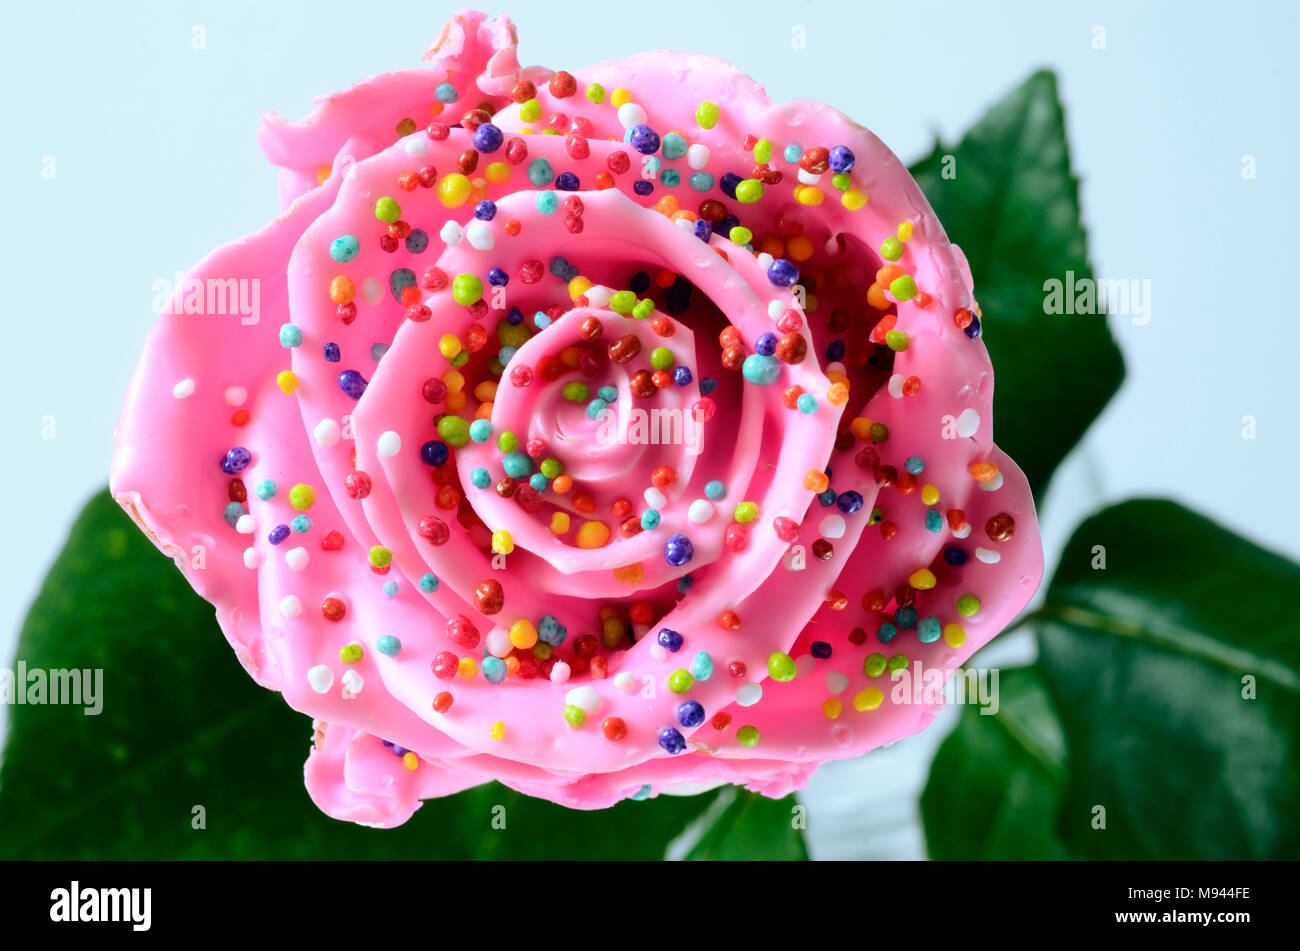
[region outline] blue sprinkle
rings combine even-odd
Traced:
[[[649,289],[651,281],[650,277],[645,271],[639,271],[629,280],[629,289],[638,295],[642,294]]]
[[[429,244],[429,237],[427,232],[422,229],[412,229],[412,232],[405,238],[405,245],[408,252],[414,254],[419,254],[426,250]]]
[[[700,382],[700,389],[701,395],[706,396],[710,394],[716,389],[718,382],[715,378],[709,377],[703,377]]]
[[[711,500],[717,501],[725,496],[726,490],[725,483],[719,480],[711,480],[704,486],[705,495]]]
[[[904,462],[904,467],[907,472],[914,475],[920,474],[924,468],[924,461],[918,456],[911,456]]]
[[[774,354],[778,341],[776,334],[769,332],[764,332],[759,336],[755,342],[754,348],[756,353],[766,356],[770,356]]]
[[[490,683],[495,684],[499,683],[505,679],[507,672],[506,665],[503,660],[494,656],[489,656],[484,658],[481,664],[481,669],[486,680]]]
[[[389,287],[395,301],[401,304],[401,293],[406,287],[417,286],[416,272],[408,268],[399,268],[392,271],[389,276]]]
[[[487,276],[489,284],[496,287],[503,287],[509,285],[509,274],[499,267],[493,267],[488,270]]]
[[[696,237],[706,242],[708,242],[713,232],[708,222],[702,219],[697,219],[693,224],[693,231]]]
[[[495,218],[497,211],[495,202],[485,199],[478,202],[475,207],[474,216],[477,220],[490,221]]]
[[[856,491],[852,490],[848,490],[838,496],[836,504],[840,511],[847,515],[851,515],[855,514],[863,508],[864,503],[864,499],[862,495]]]
[[[826,360],[830,362],[838,362],[844,358],[846,351],[845,343],[841,340],[834,340],[829,343],[825,352]]]
[[[932,509],[928,509],[925,514],[925,526],[927,530],[933,533],[937,533],[941,531],[943,526],[943,521],[938,511]]]
[[[447,104],[453,103],[458,100],[459,95],[458,91],[449,83],[445,82],[438,85],[435,90],[435,97],[440,103]]]
[[[645,155],[652,155],[660,149],[661,141],[659,134],[646,124],[638,124],[629,129],[625,140],[639,152]]]
[[[784,159],[790,163],[797,163],[802,154],[802,147],[794,142],[786,146],[783,153]]]
[[[523,322],[524,316],[521,310],[516,306],[512,306],[509,310],[506,318],[509,324],[514,325],[518,325]]]
[[[376,648],[379,652],[388,656],[397,656],[401,650],[401,644],[399,639],[392,635],[383,635],[378,638],[376,642]]]
[[[667,753],[676,754],[683,752],[687,746],[682,734],[675,727],[663,727],[658,734],[658,743]]]
[[[441,465],[448,460],[450,453],[449,447],[440,440],[430,440],[421,446],[421,457],[425,464],[434,467]]]
[[[274,545],[279,545],[290,536],[290,529],[288,525],[284,524],[279,524],[272,529],[268,536],[268,541]]]
[[[560,190],[565,191],[575,191],[580,189],[580,179],[576,174],[570,171],[567,171],[560,174],[555,181],[555,187]]]
[[[341,360],[341,351],[339,345],[334,342],[327,342],[323,347],[323,352],[324,358],[327,362],[336,363]]]
[[[279,336],[281,345],[287,348],[295,348],[301,345],[303,339],[303,335],[300,328],[292,324],[285,324],[280,327]]]
[[[247,509],[242,503],[231,501],[225,507],[223,514],[226,521],[234,528],[239,518],[248,513]]]
[[[709,191],[715,185],[715,178],[711,173],[700,171],[692,174],[689,178],[689,183],[692,188],[701,193]]]
[[[421,590],[427,593],[435,592],[439,586],[439,581],[437,577],[430,573],[426,573],[420,577],[418,584]]]
[[[677,652],[682,646],[684,642],[683,636],[678,632],[674,630],[663,628],[658,633],[657,638],[658,644],[670,652]]]
[[[499,149],[503,143],[505,137],[499,127],[491,123],[482,123],[473,133],[472,142],[475,148],[482,153],[492,153]]]
[[[714,665],[711,655],[706,652],[702,651],[697,653],[692,663],[692,671],[696,679],[700,681],[707,681],[712,677],[714,670]]]
[[[601,418],[608,407],[607,401],[598,397],[590,401],[587,406],[585,414],[590,419],[597,420]]]
[[[810,654],[814,657],[820,659],[826,659],[832,656],[832,648],[831,644],[825,641],[815,641],[810,644]]]
[[[338,375],[337,380],[339,386],[342,391],[354,400],[358,400],[364,393],[368,384],[360,372],[355,370],[344,370]]]
[[[651,791],[651,784],[645,784],[629,797],[632,801],[644,801],[649,799]]]
[[[313,523],[309,516],[303,515],[297,515],[290,524],[292,532],[299,534],[304,534],[310,530]]]
[[[876,633],[877,638],[882,644],[887,644],[898,635],[899,631],[895,624],[886,622],[880,625]]]
[[[965,328],[964,332],[969,339],[977,339],[981,334],[981,324],[979,318],[972,315],[971,323]]]
[[[705,710],[699,702],[694,700],[687,700],[677,706],[676,715],[678,721],[684,728],[692,728],[701,725],[705,718]]]
[[[658,510],[651,508],[643,512],[641,519],[641,525],[644,530],[652,530],[658,527],[661,522],[661,515]]]
[[[548,189],[539,192],[536,197],[536,206],[539,213],[546,215],[554,214],[558,209],[559,205],[559,201],[558,197],[554,191]]]
[[[387,353],[390,348],[389,344],[382,342],[378,342],[372,345],[370,352],[371,359],[377,363]]]
[[[673,534],[667,541],[665,545],[665,559],[667,563],[675,567],[680,567],[690,562],[694,555],[693,543],[683,534]]]
[[[818,406],[816,398],[811,394],[807,393],[803,393],[796,399],[796,406],[799,412],[809,415],[816,413]]]
[[[243,447],[234,447],[228,451],[222,461],[221,466],[224,472],[231,475],[237,474],[245,469],[252,461],[251,451]]]
[[[670,132],[662,137],[661,150],[664,157],[670,160],[676,160],[686,155],[689,146],[686,140],[676,132]]]
[[[852,170],[856,161],[854,153],[848,148],[844,146],[836,146],[829,151],[829,165],[831,170],[836,173],[846,173]]]
[[[356,237],[349,235],[344,235],[335,239],[331,243],[329,251],[330,255],[336,262],[345,263],[355,258],[360,250],[360,244]]]
[[[672,188],[680,184],[680,173],[675,169],[665,169],[660,173],[659,178],[660,182],[666,187]]]
[[[491,483],[491,477],[489,472],[481,466],[471,471],[471,484],[475,487],[481,489],[487,488]]]
[[[530,163],[527,172],[527,177],[532,185],[539,188],[550,184],[555,178],[554,170],[548,161],[544,158],[537,158]]]
[[[817,496],[819,503],[824,507],[830,507],[836,503],[838,496],[834,489],[829,488]]]
[[[615,401],[618,397],[618,391],[616,387],[609,385],[605,385],[598,388],[597,392],[597,396],[608,403]]]
[[[549,486],[549,480],[542,472],[536,472],[531,475],[529,479],[529,485],[538,492],[544,492]]]
[[[255,493],[262,501],[268,501],[276,495],[278,491],[277,483],[273,480],[269,479],[264,479],[257,484],[255,488]]]
[[[395,597],[398,591],[398,585],[396,581],[390,580],[383,584],[382,589],[385,595],[390,598]]]
[[[723,174],[718,184],[721,191],[728,197],[734,200],[736,199],[736,186],[744,179],[740,176],[732,172],[728,172]]]
[[[652,182],[643,179],[639,179],[634,183],[633,188],[634,193],[640,196],[648,196],[653,192],[654,186]]]
[[[943,555],[944,559],[947,564],[958,566],[965,564],[969,557],[966,551],[956,546],[949,545],[944,548]]]
[[[932,643],[940,637],[941,630],[939,620],[934,617],[926,617],[920,621],[917,631],[918,639],[923,643]]]
[[[798,283],[800,275],[796,266],[791,262],[783,258],[777,258],[769,267],[767,271],[768,280],[774,285],[780,287],[789,287]]]
[[[679,578],[676,585],[678,592],[683,595],[687,594],[696,581],[692,575],[686,574]]]
[[[915,607],[899,607],[895,613],[895,620],[900,629],[909,629],[916,626],[918,618],[918,613]]]
[[[679,366],[673,369],[673,380],[675,385],[679,387],[687,387],[693,380],[693,376],[690,369],[685,366]]]

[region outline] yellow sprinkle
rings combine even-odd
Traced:
[[[541,118],[542,110],[540,103],[535,99],[530,99],[522,104],[520,110],[520,117],[522,121],[531,123],[536,121]]]
[[[436,189],[439,199],[445,207],[455,207],[463,204],[469,199],[472,188],[470,181],[465,175],[458,173],[452,173],[445,176],[437,183]]]
[[[578,530],[575,541],[578,548],[583,549],[596,549],[604,547],[609,541],[611,533],[609,528],[605,523],[595,520],[584,522]]]
[[[559,354],[560,361],[569,369],[579,369],[582,356],[587,351],[583,348],[574,345],[574,346],[565,347]]]
[[[839,383],[849,386],[849,381],[847,377],[844,373],[834,370],[828,369],[825,374],[832,384]]]
[[[816,295],[811,293],[806,293],[805,300],[804,309],[806,313],[816,313],[819,308],[819,301]]]
[[[466,656],[461,658],[458,665],[457,675],[464,679],[471,680],[477,675],[479,667],[476,661],[471,657]]]
[[[473,390],[473,394],[476,399],[480,401],[489,401],[494,400],[498,385],[497,381],[485,380],[478,383]]]
[[[449,359],[454,359],[462,350],[462,341],[454,334],[449,333],[444,335],[440,338],[439,345],[439,349],[442,355]]]
[[[499,741],[505,738],[505,725],[503,721],[497,721],[491,728],[491,734],[492,739]]]
[[[615,88],[610,96],[610,103],[616,109],[632,101],[632,94],[628,89],[621,87]]]
[[[490,421],[492,417],[493,401],[487,400],[480,403],[475,411],[475,419],[486,419]]]
[[[902,221],[897,228],[897,236],[901,241],[905,242],[910,240],[913,234],[913,224],[909,221]]]
[[[317,180],[318,184],[322,184],[329,178],[332,173],[332,166],[328,165],[325,165],[318,168],[317,173]]]
[[[570,518],[569,513],[558,511],[553,513],[550,524],[550,530],[557,535],[562,535],[568,532],[570,527]]]
[[[509,181],[512,173],[511,168],[508,163],[502,162],[493,162],[488,165],[485,170],[485,177],[490,183],[497,184],[502,184]]]
[[[855,417],[850,424],[850,429],[857,438],[861,439],[865,439],[869,438],[871,421],[864,417]]]
[[[939,490],[933,484],[926,484],[921,491],[921,498],[924,505],[933,505],[937,503],[940,497]]]
[[[868,200],[868,194],[857,188],[850,188],[843,193],[841,197],[841,202],[844,207],[849,210],[858,210],[867,204]]]
[[[823,191],[819,187],[808,185],[796,187],[794,197],[799,204],[810,206],[814,206],[822,204],[825,196]]]
[[[786,255],[795,262],[802,262],[811,258],[815,251],[815,247],[811,239],[804,235],[799,235],[789,239],[786,245]]]
[[[950,623],[944,626],[942,633],[943,638],[948,645],[954,648],[959,648],[964,645],[966,638],[966,633],[962,625],[955,623]]]
[[[443,375],[442,380],[446,386],[449,393],[459,393],[464,389],[465,383],[465,378],[463,374],[455,369],[451,369]]]
[[[847,384],[842,382],[834,382],[827,392],[827,400],[833,405],[842,407],[847,404],[849,396],[849,388]]]
[[[837,698],[829,698],[822,703],[822,710],[826,718],[833,720],[839,718],[842,712],[842,702]]]
[[[491,548],[493,552],[500,554],[507,555],[514,551],[514,546],[511,534],[505,530],[499,530],[492,533],[491,540]]]
[[[290,370],[280,371],[276,378],[276,383],[283,392],[287,394],[293,394],[298,388],[299,383],[296,374]]]
[[[509,633],[509,637],[513,646],[520,649],[530,649],[538,640],[538,632],[532,623],[525,619],[520,619],[511,626]]]
[[[935,587],[936,583],[936,577],[928,568],[923,568],[918,570],[908,577],[908,583],[911,587],[917,590],[929,590]]]
[[[878,688],[872,687],[863,690],[856,694],[853,701],[854,708],[859,712],[864,712],[878,708],[884,700],[884,693]]]
[[[408,751],[403,755],[403,762],[407,769],[413,771],[419,768],[419,758],[414,752]]]
[[[571,300],[576,302],[579,296],[583,295],[586,291],[592,287],[592,281],[584,276],[580,275],[570,280],[568,285],[568,289]]]

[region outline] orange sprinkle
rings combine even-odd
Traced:
[[[419,302],[421,294],[421,290],[416,286],[412,285],[403,288],[400,296],[402,305],[409,307]]]
[[[590,514],[596,510],[596,501],[590,494],[583,492],[575,494],[573,502],[574,505],[579,511]]]
[[[875,282],[883,287],[887,287],[893,281],[905,273],[903,269],[896,265],[886,265],[877,271]]]
[[[922,291],[918,291],[913,298],[913,302],[919,307],[923,309],[928,308],[928,307],[932,301],[931,295]]]
[[[869,288],[867,294],[867,303],[872,307],[878,310],[885,310],[889,305],[889,301],[885,298],[883,289],[879,284],[873,283]]]
[[[825,473],[817,470],[809,470],[805,475],[803,481],[804,487],[810,491],[819,494],[825,491],[829,484],[829,480]]]
[[[515,219],[511,219],[505,223],[504,229],[509,236],[516,236],[521,232],[522,228],[521,222]]]
[[[771,234],[764,237],[758,246],[760,252],[769,254],[774,257],[785,257],[785,243],[777,234]]]
[[[337,304],[346,304],[354,298],[356,291],[355,283],[345,275],[338,275],[331,280],[329,291],[332,300]]]
[[[328,165],[324,165],[319,167],[317,171],[317,180],[318,184],[322,184],[329,178],[332,173],[332,166]]]
[[[434,100],[430,107],[430,115],[435,117],[440,115],[444,112],[445,106],[442,102]]]
[[[472,180],[470,198],[476,202],[487,199],[489,192],[489,183],[485,178],[479,177]]]
[[[671,221],[684,221],[693,222],[698,220],[698,215],[694,212],[685,209],[681,209],[672,213],[670,217]]]
[[[551,484],[551,488],[557,493],[562,495],[567,493],[572,489],[573,483],[572,477],[566,474],[562,474],[554,479]]]
[[[680,204],[676,196],[669,194],[659,199],[655,206],[655,211],[668,216],[680,209]]]
[[[787,243],[787,254],[794,262],[801,262],[810,259],[815,250],[812,240],[803,234],[792,237]]]
[[[998,474],[998,469],[995,463],[987,461],[972,463],[969,468],[969,472],[976,481],[987,483],[993,480]]]
[[[641,584],[644,577],[644,569],[641,563],[636,563],[629,565],[615,568],[613,572],[615,580],[623,584],[634,587]]]

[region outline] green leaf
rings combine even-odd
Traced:
[[[1055,829],[1066,776],[1062,728],[1036,668],[1009,668],[998,671],[996,713],[982,713],[980,705],[965,705],[956,726],[937,751],[920,804],[929,857],[940,860],[1010,860],[1067,858],[1067,852]]]
[[[793,796],[776,800],[733,787],[724,788],[707,812],[683,836],[676,845],[687,846],[686,859],[732,861],[752,859],[806,860],[808,855],[802,831],[804,812]]]
[[[1087,858],[1190,859],[1294,859],[1300,856],[1300,622],[1296,609],[1300,567],[1172,502],[1136,499],[1105,510],[1081,524],[1067,546],[1049,590],[1040,621],[1040,668],[1062,718],[1070,754],[1070,772],[1059,829],[1073,850]],[[1097,806],[1105,807],[1105,830],[1092,828]]]
[[[105,492],[92,499],[72,530],[23,627],[16,656],[31,669],[102,668],[102,714],[89,717],[75,706],[10,706],[10,732],[0,768],[0,859],[302,859],[343,858],[654,859],[720,795],[662,796],[591,813],[568,810],[491,784],[425,804],[407,824],[396,830],[373,830],[326,818],[309,799],[303,784],[303,764],[311,739],[311,721],[286,707],[279,695],[256,686],[240,666],[216,624],[211,606],[195,595],[169,560],[158,552]],[[786,857],[789,843],[772,854],[764,830],[740,821],[720,837],[717,848],[740,848],[728,836],[755,834],[748,847],[759,857]],[[193,807],[205,808],[206,829],[192,829]],[[505,829],[495,828],[496,806],[505,806]]]
[[[986,115],[954,146],[940,144],[911,170],[950,237],[968,257],[983,318],[984,337],[996,375],[995,437],[1026,473],[1036,496],[1041,496],[1054,470],[1117,390],[1124,374],[1122,359],[1103,316],[1065,316],[1044,314],[1044,283],[1073,271],[1076,280],[1092,276],[1080,214],[1078,182],[1071,170],[1063,112],[1052,72],[1038,72]]]

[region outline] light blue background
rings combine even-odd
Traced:
[[[726,58],[765,83],[773,98],[822,97],[870,127],[907,161],[927,152],[936,132],[949,142],[1037,66],[1059,72],[1094,264],[1102,277],[1150,279],[1153,319],[1144,327],[1113,321],[1130,370],[1124,388],[1041,501],[1049,560],[1077,519],[1098,503],[1140,493],[1172,495],[1276,549],[1300,556],[1292,491],[1297,473],[1295,222],[1297,211],[1297,7],[1289,3],[968,3],[661,3],[513,3],[523,62],[570,68],[647,49],[683,48]],[[255,143],[258,116],[267,109],[300,118],[316,97],[374,73],[414,65],[455,6],[440,2],[228,2],[30,3],[4,13],[4,145],[0,152],[0,235],[8,408],[0,665],[7,665],[17,626],[80,503],[106,481],[112,434],[129,374],[153,319],[151,284],[191,265],[212,248],[261,227],[278,209],[275,177]],[[938,730],[863,762],[824,769],[809,794],[814,847],[819,855],[920,855],[913,801]],[[1258,179],[1240,176],[1244,155],[1257,157]],[[1241,438],[1245,415],[1257,419],[1258,439]],[[790,48],[795,26],[806,30],[807,50]],[[46,416],[55,417],[56,439],[40,438]],[[54,157],[56,178],[41,177],[44,157]],[[1096,26],[1105,28],[1106,49],[1092,48]],[[193,48],[194,27],[204,28],[206,49]]]

